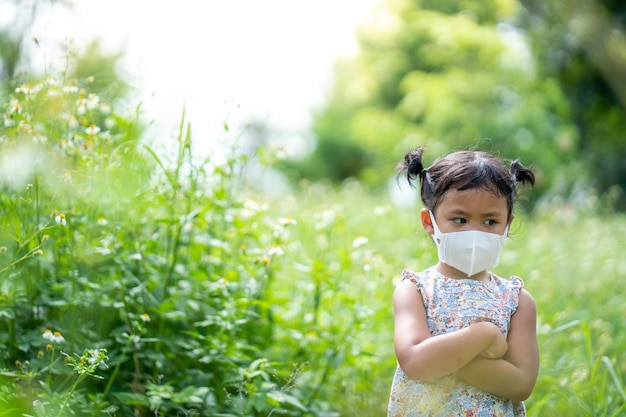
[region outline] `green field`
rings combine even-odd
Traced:
[[[526,287],[535,298],[538,310],[538,330],[541,355],[541,368],[535,391],[527,403],[529,415],[616,416],[626,412],[623,376],[626,371],[624,319],[626,310],[622,301],[625,293],[626,259],[623,255],[623,237],[626,230],[626,218],[622,215],[602,213],[596,202],[588,199],[586,207],[550,206],[530,216],[519,211],[496,272],[503,276],[518,275],[524,279]],[[393,282],[404,267],[421,270],[436,261],[436,249],[417,221],[419,207],[392,207],[385,194],[373,195],[353,184],[336,193],[314,187],[301,191],[309,198],[298,198],[299,204],[292,209],[306,217],[326,207],[340,205],[344,224],[335,238],[336,244],[319,256],[331,263],[348,244],[352,235],[368,236],[369,242],[361,253],[350,252],[350,261],[368,259],[370,271],[340,271],[329,279],[334,285],[340,285],[348,296],[358,297],[358,303],[370,313],[365,329],[355,336],[360,349],[354,367],[345,370],[346,374],[341,380],[346,386],[342,398],[336,401],[344,407],[340,415],[384,416],[390,380],[395,365],[392,348],[392,318],[390,303]],[[347,304],[343,313],[333,314],[344,324],[353,314]],[[317,236],[308,234],[303,226],[298,242],[316,241]],[[330,290],[329,301],[337,294]]]
[[[7,103],[0,145],[3,158],[0,234],[0,416],[264,416],[277,415],[374,417],[384,415],[395,363],[392,342],[391,294],[402,268],[423,269],[437,261],[434,246],[418,222],[419,205],[394,205],[387,190],[373,191],[352,180],[338,187],[302,181],[287,192],[272,193],[273,183],[262,185],[259,179],[272,170],[272,152],[263,148],[253,155],[240,155],[237,141],[227,132],[220,146],[233,151],[219,160],[194,156],[192,138],[184,122],[167,153],[140,141],[136,119],[109,114],[97,106],[84,113],[79,89],[47,94],[57,86],[50,82],[36,92],[28,91],[15,102]],[[623,379],[626,372],[625,291],[626,259],[623,255],[626,216],[609,212],[601,200],[588,196],[573,204],[546,197],[530,215],[523,211],[530,203],[522,201],[496,273],[520,276],[537,302],[541,367],[536,389],[526,405],[531,416],[618,416],[626,413],[626,397]],[[379,175],[393,177],[393,167]]]

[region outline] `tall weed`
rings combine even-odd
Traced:
[[[0,313],[5,320],[0,324],[0,370],[0,407],[6,415],[208,415],[265,416],[273,413],[298,414],[307,410],[291,389],[302,367],[265,358],[265,350],[272,344],[274,329],[266,296],[282,241],[275,237],[274,225],[289,226],[279,218],[268,221],[264,207],[242,200],[240,169],[246,158],[234,153],[219,162],[194,159],[189,128],[182,119],[173,160],[159,154],[141,138],[137,115],[125,118],[87,91],[88,83],[64,84],[48,79],[35,85],[18,87],[4,106],[4,122],[1,134],[3,180],[0,210]],[[95,366],[91,352],[106,353]],[[98,371],[99,378],[85,379]]]

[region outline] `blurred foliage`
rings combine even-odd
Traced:
[[[366,303],[376,282],[367,276],[381,277],[373,255],[339,207],[313,206],[304,214],[295,198],[281,199],[273,208],[261,193],[248,185],[242,174],[249,162],[229,133],[219,142],[220,156],[197,157],[193,152],[191,132],[183,117],[177,138],[161,150],[142,137],[137,114],[120,115],[113,104],[90,92],[91,77],[64,83],[51,76],[37,83],[19,85],[1,105],[0,146],[0,400],[0,416],[146,416],[184,415],[233,417],[281,415],[333,416],[338,407],[330,399],[371,385],[349,377],[356,368],[363,376],[376,364],[377,334],[367,332],[375,311]],[[311,199],[318,200],[323,190],[310,186]]]
[[[97,39],[91,41],[84,51],[72,60],[73,64],[68,69],[68,79],[92,79],[90,91],[94,92],[112,102],[116,102],[124,99],[129,91],[129,85],[118,72],[117,66],[119,60],[123,57],[123,52],[107,52],[102,49],[101,41]]]
[[[555,81],[565,97],[569,111],[569,122],[574,126],[576,134],[575,149],[579,159],[587,165],[590,185],[602,192],[618,192],[617,205],[622,210],[626,209],[626,193],[621,192],[626,185],[626,166],[623,162],[626,148],[626,76],[626,3],[614,0],[578,0],[574,2],[559,0],[543,1],[521,0],[523,8],[518,19],[519,26],[526,34],[537,64],[537,76]]]
[[[124,99],[129,91],[129,85],[120,74],[117,65],[124,52],[110,52],[103,50],[100,39],[91,40],[82,51],[77,50],[72,39],[67,39],[63,45],[57,45],[63,50],[64,58],[60,63],[46,62],[47,68],[31,68],[32,53],[48,54],[49,51],[42,50],[45,39],[40,39],[33,33],[32,28],[38,17],[50,7],[59,5],[69,8],[73,7],[71,0],[0,0],[0,5],[6,13],[12,16],[10,22],[0,28],[0,96],[10,94],[12,90],[22,84],[35,83],[42,73],[62,73],[68,84],[77,79],[90,80],[90,92],[110,102],[118,102]]]
[[[583,137],[570,121],[574,112],[569,95],[557,76],[545,75],[513,24],[518,17],[514,3],[506,1],[422,2],[422,10],[400,0],[389,3],[390,11],[361,29],[361,53],[356,61],[338,65],[338,80],[329,109],[319,112],[315,128],[320,135],[319,159],[291,166],[296,171],[307,165],[310,177],[321,176],[320,165],[344,186],[335,188],[301,179],[292,195],[276,197],[257,187],[264,167],[253,170],[255,187],[247,183],[245,174],[252,162],[228,132],[215,159],[194,156],[190,129],[183,116],[178,134],[163,152],[144,139],[138,114],[117,114],[116,105],[126,91],[114,75],[116,56],[72,61],[59,78],[20,74],[2,85],[0,141],[0,416],[280,416],[384,416],[395,363],[390,299],[394,281],[403,268],[422,269],[435,263],[436,253],[427,235],[414,236],[415,211],[386,204],[390,195],[344,178],[358,176],[376,186],[393,174],[393,166],[408,147],[427,142],[431,158],[455,148],[477,145],[535,166],[543,181],[535,192],[548,188],[582,196],[572,204],[543,199],[533,216],[518,212],[515,231],[499,266],[502,275],[520,274],[537,301],[542,364],[537,386],[527,404],[530,415],[620,415],[626,410],[623,308],[625,264],[620,239],[626,227],[623,215],[610,215],[606,198],[590,195],[583,184],[572,185],[572,178],[588,178],[578,149]],[[262,160],[274,158],[258,149]],[[615,112],[608,120],[619,124]]]
[[[267,417],[274,415],[321,417],[384,415],[395,364],[391,295],[402,268],[420,270],[436,263],[436,249],[415,218],[415,205],[393,207],[386,192],[373,191],[358,181],[346,181],[341,188],[304,181],[293,194],[277,196],[257,188],[266,166],[252,166],[279,157],[268,153],[243,156],[232,132],[216,142],[224,152],[219,158],[194,156],[190,129],[183,118],[172,145],[161,151],[139,136],[137,115],[119,115],[113,106],[90,92],[88,79],[67,85],[48,78],[36,84],[20,86],[2,106],[3,120],[0,131],[0,416],[177,416]],[[611,213],[604,198],[589,198],[577,205],[539,205],[534,214],[518,213],[497,273],[521,275],[537,303],[542,364],[536,389],[527,403],[530,416],[556,415],[617,416],[626,410],[624,388],[626,335],[622,318],[626,268],[620,240],[626,228],[625,216]]]
[[[557,19],[559,10],[546,17],[521,8],[516,1],[430,1],[390,0],[361,26],[357,34],[360,50],[356,58],[336,64],[336,81],[325,106],[316,113],[314,126],[318,146],[306,159],[288,161],[282,166],[292,178],[329,178],[338,182],[348,177],[356,177],[373,186],[379,186],[393,175],[393,168],[408,149],[420,145],[428,145],[426,157],[434,159],[456,149],[474,148],[493,152],[505,158],[518,158],[537,172],[539,181],[530,198],[534,201],[548,190],[567,197],[576,191],[596,186],[604,192],[613,184],[622,184],[619,157],[624,141],[618,138],[623,130],[623,110],[608,84],[589,85],[598,99],[592,110],[574,94],[591,63],[581,54],[577,54],[577,65],[560,66],[562,72],[549,71],[547,59],[555,59],[552,38],[558,39],[562,50],[571,44],[572,32],[562,25],[560,31],[548,19]],[[588,174],[599,159],[603,170],[611,170],[611,175]],[[542,11],[552,10],[548,5],[556,2],[537,2],[536,8]],[[590,133],[581,129],[581,124],[590,125],[592,119],[594,132]],[[577,9],[568,3],[568,10]]]
[[[10,19],[5,26],[0,27],[0,81],[4,82],[13,79],[17,74],[18,68],[30,57],[25,53],[27,47],[26,42],[31,41],[38,42],[37,38],[27,39],[30,34],[30,30],[37,17],[40,10],[48,4],[53,4],[58,3],[66,5],[71,4],[71,0],[0,0],[0,6],[5,14],[4,19],[10,14]]]
[[[242,162],[232,156],[221,164],[194,164],[188,127],[181,121],[177,152],[162,157],[141,138],[136,115],[119,115],[113,105],[90,91],[91,77],[66,83],[51,77],[37,83],[20,85],[3,104],[0,132],[0,346],[0,416],[177,415],[266,415],[273,410],[305,409],[282,383],[301,372],[289,365],[280,371],[260,353],[272,342],[273,327],[265,297],[272,273],[272,252],[262,251],[263,246],[283,244],[274,227],[262,225],[256,210],[234,201],[232,192],[239,190],[236,165]]]

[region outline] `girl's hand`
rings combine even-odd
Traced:
[[[508,350],[508,344],[505,338],[498,328],[498,332],[495,335],[491,344],[482,352],[480,356],[489,359],[500,359],[505,355]]]
[[[481,352],[480,356],[489,359],[498,359],[503,357],[508,350],[508,343],[503,335],[497,325],[489,321],[483,320],[476,321],[470,325],[470,327],[479,328],[489,342],[489,345]]]

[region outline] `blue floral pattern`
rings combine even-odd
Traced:
[[[490,282],[481,282],[470,279],[453,279],[444,276],[431,268],[419,273],[404,269],[401,278],[414,282],[423,299],[429,328],[433,336],[464,328],[477,320],[488,320],[497,325],[506,338],[508,332],[511,315],[516,311],[519,301],[519,294],[524,284],[518,276],[507,280],[490,273]],[[398,365],[392,385],[388,411],[388,417],[515,417],[527,416],[523,402],[514,402],[488,393],[468,385],[453,375],[450,375],[427,382],[409,379]]]

